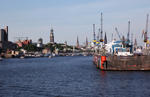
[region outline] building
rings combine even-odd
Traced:
[[[24,47],[26,45],[32,44],[32,40],[20,40],[16,42],[17,46],[20,47]]]
[[[0,42],[5,42],[3,41],[8,42],[8,27],[7,25],[4,29],[0,29]]]
[[[37,43],[37,47],[42,48],[43,46],[43,39],[41,38],[39,38]]]
[[[4,26],[6,27],[4,29],[0,29],[0,49],[3,49],[1,50],[6,51],[8,49],[15,49],[16,47],[17,46],[13,43],[9,41],[8,40],[8,26]]]
[[[54,32],[53,28],[51,28],[50,33],[50,43],[54,43]]]

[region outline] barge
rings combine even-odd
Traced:
[[[139,56],[140,55],[128,56],[105,56],[97,55],[95,54],[93,58],[93,61],[97,68],[100,68],[102,70],[150,70],[150,56],[143,55]]]

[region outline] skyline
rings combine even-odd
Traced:
[[[9,0],[4,0],[6,1],[1,1],[0,12],[2,13],[0,17],[0,27],[4,27],[2,26],[7,25],[9,26],[9,40],[11,41],[15,41],[14,37],[23,37],[28,37],[34,41],[36,43],[39,38],[43,38],[44,42],[45,43],[49,42],[49,38],[51,26],[49,25],[52,25],[54,30],[55,41],[58,42],[64,43],[66,40],[68,44],[72,44],[75,45],[76,43],[76,38],[78,35],[80,44],[82,44],[86,39],[87,36],[89,41],[93,40],[92,25],[96,23],[96,34],[98,31],[99,26],[100,28],[100,13],[103,12],[103,17],[104,31],[107,33],[108,43],[111,39],[112,32],[115,32],[115,27],[117,27],[119,31],[120,32],[124,32],[125,38],[128,30],[127,28],[129,19],[131,22],[131,34],[133,31],[133,38],[137,37],[140,44],[141,39],[143,43],[143,39],[141,38],[142,34],[142,30],[145,29],[146,19],[146,13],[150,13],[149,0],[131,0],[133,1],[128,0],[124,1],[114,0],[91,0],[93,1],[87,0],[81,0],[83,1],[77,0],[72,1],[58,0],[44,0],[45,2],[41,0],[28,0],[24,1],[16,0],[11,1]],[[150,22],[149,24],[148,31],[148,35],[150,35]],[[117,34],[113,35],[118,38]]]

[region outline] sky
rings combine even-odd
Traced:
[[[96,24],[96,33],[98,33],[98,29],[100,26],[100,17],[101,11],[103,14],[103,29],[107,34],[108,41],[112,41],[111,40],[112,33],[114,33],[114,37],[118,39],[118,37],[115,31],[116,26],[121,34],[126,36],[128,29],[128,22],[130,19],[131,23],[131,33],[133,33],[133,39],[137,38],[139,44],[143,44],[142,34],[142,30],[145,29],[146,19],[146,14],[150,13],[150,0],[0,0],[1,5],[0,6],[0,27],[2,28],[6,25],[10,26],[9,27],[9,40],[11,41],[15,41],[19,38],[16,37],[27,37],[35,42],[40,38],[43,38],[44,43],[48,43],[49,42],[49,38],[51,26],[51,24],[54,30],[55,40],[55,41],[59,43],[64,43],[66,40],[69,45],[75,45],[77,37],[78,35],[80,44],[84,44],[87,36],[89,41],[92,41],[93,38],[92,27],[93,24]],[[150,32],[150,22],[148,28],[149,32],[148,35]]]

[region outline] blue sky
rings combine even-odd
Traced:
[[[96,23],[96,28],[97,30],[100,26],[100,13],[103,12],[104,24],[104,30],[107,34],[110,42],[111,37],[111,33],[115,33],[114,27],[118,27],[119,32],[125,35],[126,37],[127,29],[127,24],[130,19],[131,23],[131,32],[133,33],[134,37],[134,38],[138,38],[138,42],[141,44],[143,40],[142,41],[141,34],[142,30],[145,29],[146,14],[150,12],[150,0],[0,0],[1,4],[0,9],[1,14],[0,17],[0,27],[7,25],[9,26],[9,40],[14,41],[17,39],[14,37],[28,37],[32,39],[36,42],[40,37],[44,39],[44,43],[50,42],[49,41],[50,25],[52,25],[54,29],[55,41],[63,43],[63,42],[67,40],[68,44],[75,44],[77,35],[79,36],[80,45],[81,44],[85,42],[86,36],[88,37],[89,41],[92,40],[92,24]],[[117,35],[113,35],[117,38],[118,38]],[[98,32],[98,30],[95,31]],[[149,27],[150,28],[150,24]]]

